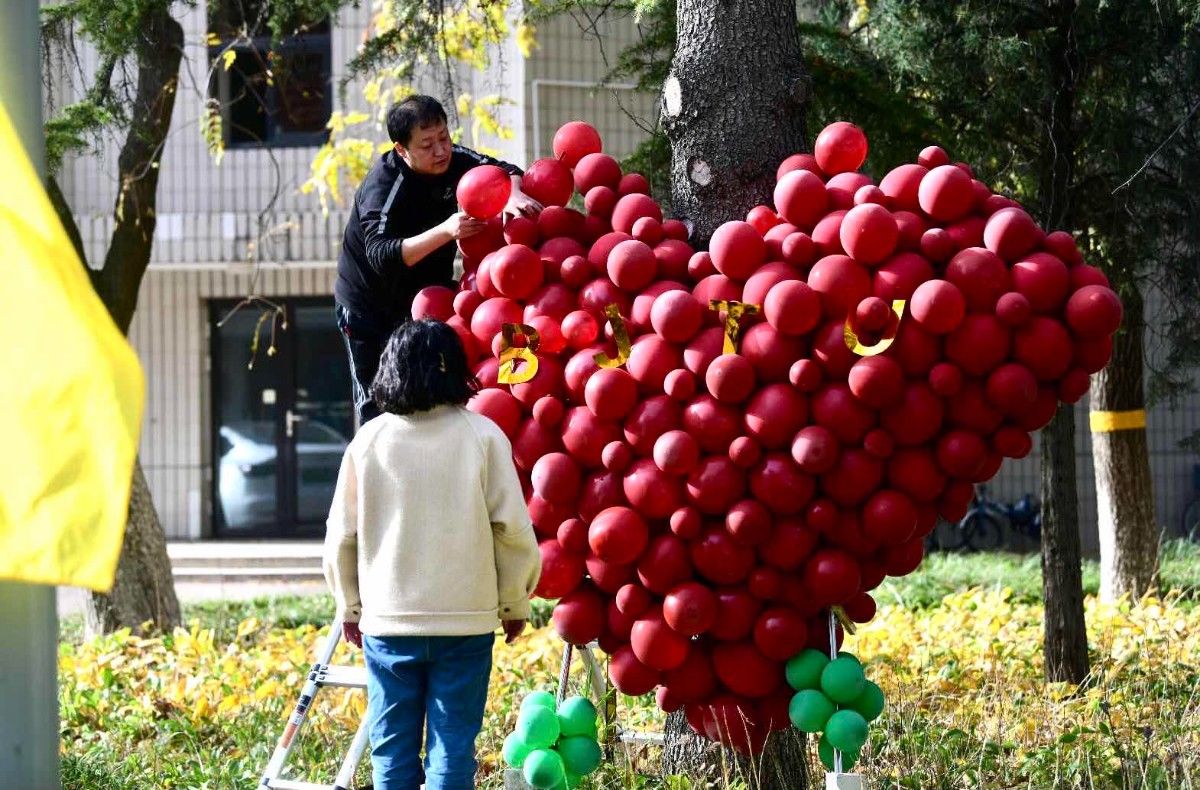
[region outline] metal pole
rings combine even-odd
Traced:
[[[56,663],[57,645],[57,624],[54,587],[2,581],[0,585],[0,662],[0,787],[36,790],[59,788],[59,747]],[[38,0],[10,0],[5,5],[4,21],[0,30],[0,98],[37,172],[44,173],[44,135],[42,122]]]

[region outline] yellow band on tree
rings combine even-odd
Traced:
[[[1145,428],[1146,424],[1146,413],[1144,409],[1125,411],[1090,411],[1090,428],[1093,433],[1118,431]]]

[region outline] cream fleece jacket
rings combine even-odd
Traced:
[[[540,575],[540,555],[506,435],[489,419],[455,406],[441,406],[431,410],[403,416],[386,413],[366,423],[350,443],[343,459],[329,517],[324,548],[324,572],[341,616],[348,622],[358,621],[362,632],[369,635],[474,635],[494,631],[502,621],[528,618],[529,600]]]

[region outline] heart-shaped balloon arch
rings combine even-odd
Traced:
[[[554,136],[555,158],[535,161],[521,181],[524,191],[547,206],[538,217],[499,221],[507,176],[497,168],[475,168],[461,181],[458,195],[464,210],[490,220],[486,232],[460,242],[466,269],[459,293],[429,288],[414,301],[414,315],[447,321],[459,333],[484,387],[469,407],[491,418],[509,435],[539,541],[544,570],[536,594],[554,600],[553,626],[572,645],[600,641],[616,688],[635,696],[655,691],[664,711],[684,709],[694,730],[746,752],[760,748],[770,730],[789,726],[784,662],[808,646],[829,651],[828,611],[836,606],[857,623],[874,617],[872,588],[916,569],[937,518],[961,519],[977,484],[1031,450],[1031,434],[1052,419],[1059,401],[1076,402],[1109,358],[1122,307],[1101,270],[1086,264],[1069,233],[1045,233],[1015,201],[996,194],[936,145],[886,174],[877,185],[859,171],[867,152],[867,137],[851,123],[834,123],[819,134],[812,154],[794,154],[779,166],[773,202],[715,230],[708,251],[693,251],[683,222],[664,218],[641,174],[624,174],[591,126],[572,121]],[[587,214],[564,207],[578,189]]]

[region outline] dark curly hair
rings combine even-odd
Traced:
[[[370,391],[374,400],[382,411],[400,415],[429,410],[443,404],[464,405],[479,388],[479,383],[469,368],[461,340],[453,328],[442,322],[430,320],[418,320],[404,323],[393,332],[386,345]]]

